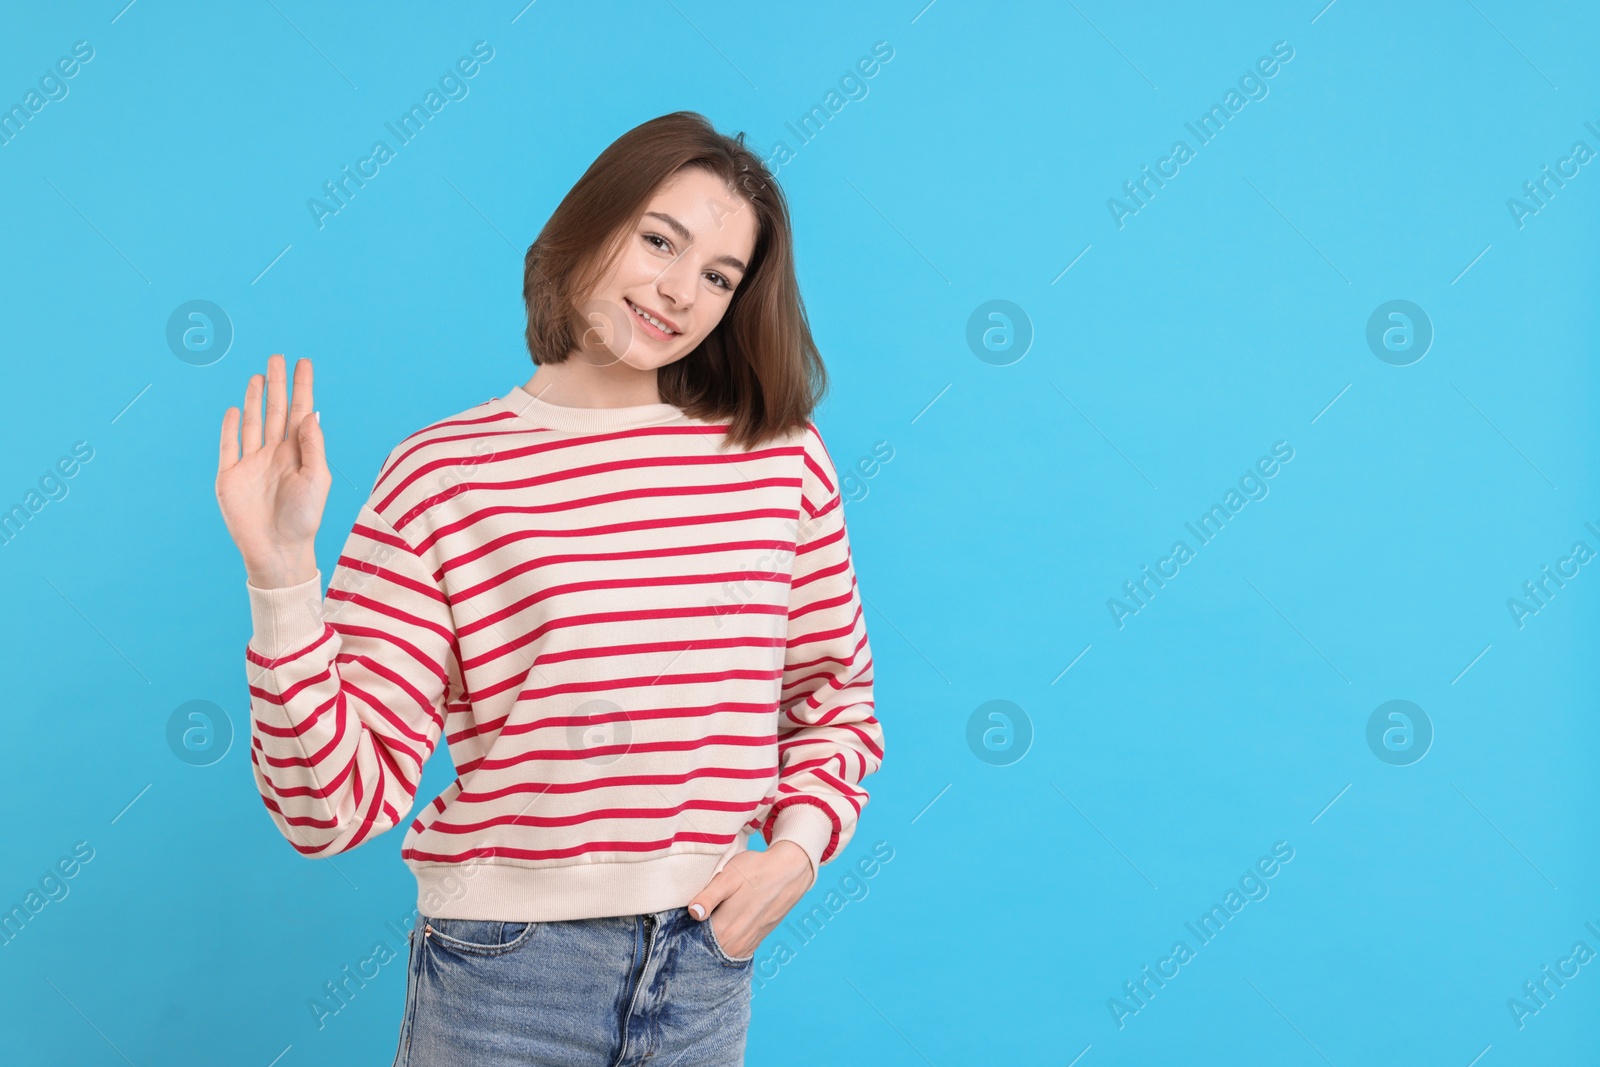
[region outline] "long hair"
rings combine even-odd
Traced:
[[[701,167],[719,176],[753,206],[758,226],[751,264],[720,322],[694,350],[658,371],[658,389],[664,402],[675,405],[691,417],[729,424],[725,440],[746,448],[805,426],[827,389],[827,374],[809,328],[796,277],[789,214],[782,191],[759,157],[745,146],[743,131],[733,138],[719,133],[702,114],[680,110],[645,122],[622,134],[599,155],[556,208],[526,253],[523,290],[527,313],[526,343],[535,365],[562,362],[577,346],[578,302],[608,267],[656,189],[684,167]]]

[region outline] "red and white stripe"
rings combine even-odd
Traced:
[[[400,853],[419,878],[419,905],[427,914],[527,921],[649,911],[683,905],[752,834],[796,841],[819,867],[848,845],[868,797],[860,782],[881,765],[883,734],[874,712],[872,661],[834,466],[814,426],[749,450],[727,447],[722,426],[689,419],[667,404],[615,409],[554,408],[519,388],[409,436],[390,452],[337,560],[324,600],[320,578],[282,590],[248,588],[255,630],[247,647],[254,773],[265,805],[282,834],[305,856],[334,856],[398,825],[413,806],[424,763],[443,736],[458,776],[410,822]]]

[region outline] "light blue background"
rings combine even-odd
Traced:
[[[1598,163],[1590,163],[1519,229],[1506,202],[1581,139],[1600,151],[1599,18],[1581,5],[1474,0],[1209,5],[832,3],[763,10],[708,2],[365,5],[357,11],[288,0],[227,5],[111,2],[14,7],[0,41],[0,103],[13,104],[79,39],[96,55],[0,154],[7,400],[0,430],[0,504],[9,509],[80,439],[95,456],[0,554],[4,601],[3,908],[18,902],[77,840],[95,855],[0,954],[6,1059],[16,1063],[297,1065],[390,1062],[404,1001],[404,959],[391,963],[319,1030],[307,1005],[416,903],[396,832],[329,862],[302,860],[271,825],[249,773],[244,574],[213,499],[218,425],[270,352],[312,357],[336,476],[318,549],[326,576],[385,453],[407,433],[526,381],[520,257],[555,204],[604,145],[639,121],[690,107],[769,153],[780,138],[799,150],[777,173],[792,202],[803,294],[833,385],[817,420],[841,469],[889,444],[894,458],[852,484],[847,516],[874,650],[887,756],[852,848],[822,871],[810,908],[881,840],[894,854],[807,945],[780,928],[760,950],[751,1064],[1574,1064],[1595,1062],[1600,1041],[1600,962],[1591,962],[1519,1030],[1506,1001],[1600,927],[1594,657],[1600,578],[1588,565],[1519,630],[1506,602],[1600,523],[1594,428]],[[495,58],[321,230],[305,204],[481,39]],[[1295,458],[1121,630],[1105,606],[1279,440]],[[1176,941],[1278,840],[1295,858],[1121,1030],[1106,1003]],[[217,302],[237,331],[225,359],[196,368],[167,348],[167,317],[191,298]],[[1423,360],[1392,367],[1366,346],[1367,316],[1391,298],[1417,302],[1437,332]],[[189,766],[167,746],[167,719],[188,700],[214,701],[232,719],[233,747],[212,766]],[[1423,707],[1436,736],[1419,763],[1389,766],[1366,745],[1367,717],[1391,698]],[[998,367],[967,347],[968,316],[994,298],[1019,304],[1035,334],[1026,356]],[[967,746],[968,718],[991,699],[1018,704],[1034,736],[1020,761],[992,767]],[[1184,130],[1279,40],[1295,54],[1209,145]],[[895,54],[809,145],[786,130],[881,40]],[[1105,202],[1182,137],[1196,156],[1119,230]],[[442,748],[421,783],[420,805],[453,776]]]

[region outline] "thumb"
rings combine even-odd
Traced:
[[[708,884],[693,897],[687,908],[691,916],[697,920],[703,920],[724,900],[731,895],[739,879],[725,866]]]
[[[298,441],[302,466],[326,472],[325,439],[320,427],[320,413],[315,411],[300,420],[298,428]]]

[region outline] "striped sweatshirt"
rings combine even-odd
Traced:
[[[874,713],[873,666],[834,466],[814,425],[748,450],[725,442],[725,424],[693,419],[666,402],[610,409],[550,405],[521,387],[407,436],[387,456],[322,594],[322,575],[283,589],[247,587],[253,631],[246,647],[253,775],[273,823],[300,854],[320,858],[342,853],[398,825],[412,809],[424,763],[443,737],[457,777],[410,821],[400,852],[418,881],[418,909],[430,916],[509,921],[543,921],[642,913],[684,906],[755,834],[800,845],[816,870],[846,848],[868,797],[861,781],[880,766],[884,736]]]

